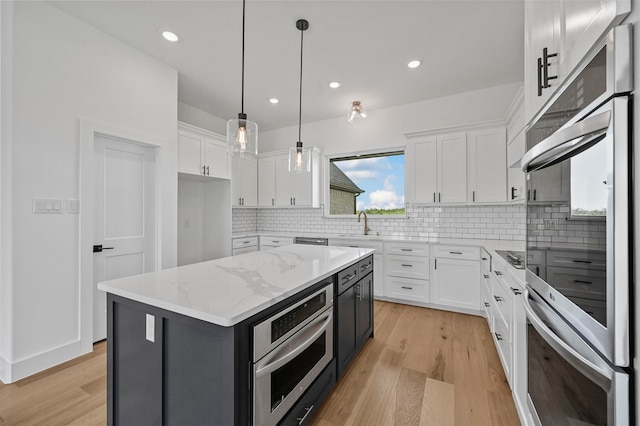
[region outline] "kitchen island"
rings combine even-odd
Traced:
[[[100,283],[98,287],[108,293],[108,424],[251,424],[254,420],[253,327],[323,288],[333,289],[329,296],[337,299],[339,279],[359,285],[349,271],[357,272],[357,266],[362,265],[368,275],[372,269],[370,249],[292,245],[272,250],[256,252]],[[335,384],[336,364],[333,359],[315,382],[300,399],[305,400],[310,392],[322,399]],[[341,319],[336,306],[335,328],[357,321],[355,317],[343,314]],[[367,338],[373,334],[371,300],[369,296],[369,311]],[[359,290],[359,299],[367,292]]]

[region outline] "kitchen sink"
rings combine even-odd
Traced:
[[[516,251],[496,250],[496,253],[504,259],[512,266],[516,269],[525,269],[524,259],[524,255],[525,256],[524,252]]]

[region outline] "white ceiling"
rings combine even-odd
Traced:
[[[523,80],[523,0],[415,0],[411,1],[321,0],[284,1],[248,0],[246,6],[245,67],[245,111],[261,131],[297,125],[300,55],[300,31],[295,28],[296,19],[305,18],[311,26],[304,34],[303,98],[302,119],[304,123],[347,115],[352,101],[359,100],[368,111],[430,99]],[[240,110],[241,78],[241,44],[242,0],[171,1],[153,0],[131,1],[74,1],[52,1],[57,7],[178,70],[178,100],[223,119],[234,118]],[[168,29],[180,35],[180,41],[172,45],[160,36],[161,29]],[[423,65],[416,69],[407,69],[407,61],[418,58]],[[343,84],[339,89],[330,89],[327,84],[335,79]],[[280,98],[280,103],[274,106],[267,101],[272,97]]]

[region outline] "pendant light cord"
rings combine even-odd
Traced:
[[[242,26],[242,60],[241,83],[241,113],[244,113],[244,83],[245,53],[245,16],[246,2],[247,1],[243,0]]]
[[[301,29],[301,36],[300,59],[300,67],[299,90],[299,134],[298,141],[301,142],[301,123],[302,101],[302,87],[303,65],[303,45],[304,29]]]

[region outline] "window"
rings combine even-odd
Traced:
[[[369,215],[405,215],[404,179],[405,163],[404,151],[396,151],[380,153],[329,158],[329,215],[353,215],[360,211],[364,211]]]

